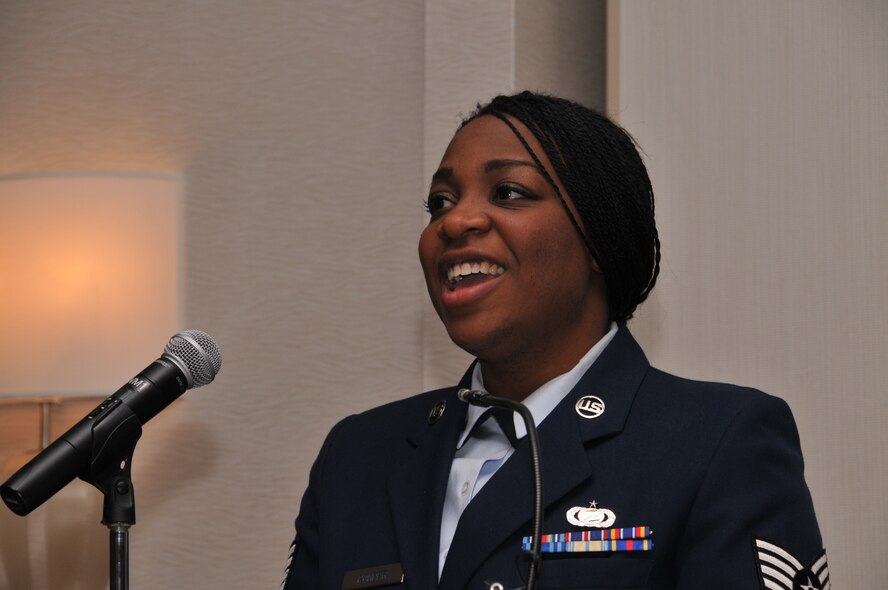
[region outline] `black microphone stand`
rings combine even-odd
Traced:
[[[529,555],[530,560],[526,590],[534,590],[540,574],[541,562],[541,535],[544,506],[542,472],[538,433],[532,415],[529,410],[524,404],[501,398],[506,402],[505,406],[520,414],[525,424],[529,443],[534,485],[534,497],[531,548]]]
[[[110,590],[129,590],[129,528],[135,524],[135,503],[131,472],[131,463],[136,444],[142,433],[141,423],[127,406],[110,397],[106,402],[110,407],[99,407],[94,414],[101,413],[106,420],[100,420],[93,428],[94,442],[89,471],[79,477],[100,490],[104,496],[102,524],[108,527],[110,542]],[[114,428],[103,432],[102,424],[112,424]]]
[[[522,417],[527,433],[530,450],[534,486],[533,501],[533,511],[531,549],[528,553],[529,561],[528,576],[524,590],[534,590],[538,580],[542,563],[541,552],[541,536],[544,500],[541,460],[539,448],[539,438],[533,417],[529,410],[524,404],[509,399],[491,395],[487,392],[462,389],[457,392],[460,399],[474,405],[503,408],[517,413]]]

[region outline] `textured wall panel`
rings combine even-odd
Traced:
[[[838,588],[883,587],[888,570],[880,551],[888,539],[883,489],[888,483],[888,463],[882,450],[888,445],[883,370],[888,361],[888,316],[884,303],[888,280],[886,240],[888,168],[888,5],[881,1],[826,2],[692,2],[620,3],[620,118],[645,150],[657,198],[657,213],[663,241],[663,266],[659,285],[633,325],[654,362],[665,369],[691,377],[749,384],[786,398],[792,406],[800,428],[810,484],[829,553],[832,578]]]
[[[515,6],[515,90],[527,89],[540,90],[578,101],[590,107],[603,111],[605,106],[605,0],[551,0],[544,2],[533,0],[517,0]]]

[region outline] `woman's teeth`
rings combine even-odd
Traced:
[[[448,271],[447,277],[452,286],[467,277],[473,275],[480,274],[492,276],[497,276],[502,275],[505,271],[504,267],[484,261],[480,262],[466,262],[453,265]]]

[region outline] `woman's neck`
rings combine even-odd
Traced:
[[[583,357],[607,332],[606,328],[599,333],[591,334],[588,339],[579,339],[553,354],[551,349],[527,351],[523,354],[511,354],[499,359],[479,359],[484,382],[485,390],[494,395],[518,401],[522,401],[546,383],[557,377],[571,371]]]

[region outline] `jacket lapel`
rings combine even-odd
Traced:
[[[442,509],[451,465],[459,435],[464,427],[467,405],[457,398],[456,391],[470,381],[472,366],[458,387],[442,390],[440,398],[433,401],[429,411],[439,401],[444,401],[446,405],[444,413],[433,423],[423,419],[407,437],[407,443],[415,447],[411,457],[388,479],[388,495],[400,555],[406,583],[412,588],[433,588],[437,586],[438,576],[438,552]]]
[[[618,434],[622,431],[638,388],[649,365],[643,353],[628,331],[623,327],[578,384],[539,426],[545,507],[550,506],[580,484],[594,476],[594,466],[589,463],[585,447],[598,439]],[[530,535],[533,486],[528,442],[525,436],[513,454],[469,504],[460,519],[442,574],[440,588],[445,589],[462,589],[485,560],[511,535],[523,526]],[[605,412],[598,417],[590,419],[580,417],[575,409],[578,400],[587,395],[595,395],[605,402]],[[518,555],[520,548],[516,543],[513,551]]]

